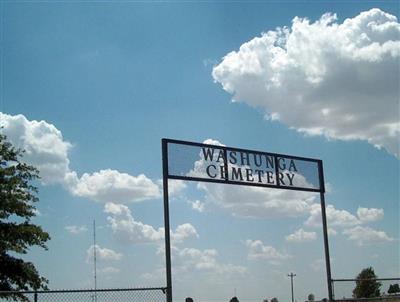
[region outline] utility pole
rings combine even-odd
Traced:
[[[291,271],[291,273],[287,275],[287,276],[291,278],[291,288],[292,302],[294,302],[294,298],[293,283],[293,279],[296,275],[297,274],[293,274]]]

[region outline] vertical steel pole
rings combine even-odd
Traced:
[[[323,230],[324,240],[325,258],[326,266],[327,280],[329,300],[331,302],[333,301],[332,278],[331,273],[330,256],[329,249],[328,232],[326,214],[325,196],[324,195],[325,192],[324,179],[322,160],[318,162],[320,192],[321,214],[322,218]]]
[[[223,148],[224,156],[224,165],[225,173],[224,177],[227,182],[229,179],[228,165],[227,150],[226,148]]]
[[[172,284],[171,261],[171,256],[170,237],[170,233],[169,210],[169,204],[168,181],[168,157],[167,140],[162,138],[162,153],[163,175],[163,186],[164,208],[164,218],[165,240],[165,245],[166,267],[166,274],[167,290],[166,292],[167,302],[172,302]]]
[[[278,187],[280,187],[279,172],[279,164],[278,157],[276,156],[274,156],[274,162],[275,168],[274,166],[275,171],[276,185]]]
[[[293,281],[293,276],[291,276],[291,290],[292,298],[292,302],[294,302],[294,296]]]
[[[38,300],[38,294],[35,290],[34,297],[34,302],[37,302]]]
[[[293,278],[297,275],[295,274],[291,273],[287,275],[291,278],[291,296],[292,300],[290,301],[294,302],[294,293]]]

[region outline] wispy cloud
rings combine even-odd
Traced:
[[[291,242],[296,242],[298,243],[303,242],[307,242],[316,240],[317,236],[316,232],[310,232],[306,231],[301,228],[300,228],[293,233],[285,237],[286,241]]]
[[[266,245],[260,240],[252,240],[248,239],[250,240],[246,240],[245,244],[248,250],[248,258],[254,260],[265,260],[272,264],[279,264],[284,260],[291,258],[291,256],[285,252],[281,252],[272,246]]]
[[[109,261],[116,261],[121,260],[123,255],[111,249],[107,248],[102,248],[98,245],[91,245],[87,250],[86,252],[87,256],[87,262],[89,262],[93,261],[94,257],[94,250],[96,250],[96,256],[98,260]]]
[[[342,233],[347,236],[348,240],[350,240],[356,242],[356,244],[360,246],[380,243],[389,242],[393,241],[395,239],[390,237],[384,231],[380,231],[373,229],[369,227],[356,226],[356,227],[344,230]]]
[[[72,234],[77,234],[85,232],[88,230],[86,226],[85,225],[79,226],[73,225],[69,225],[71,226],[65,226],[65,230]]]

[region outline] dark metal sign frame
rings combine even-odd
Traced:
[[[328,234],[327,227],[325,198],[324,196],[325,190],[323,168],[322,160],[267,152],[223,146],[206,144],[172,139],[162,138],[162,145],[163,182],[164,209],[165,243],[167,295],[167,302],[172,302],[172,284],[171,261],[170,234],[169,207],[168,179],[176,179],[188,181],[206,182],[213,183],[238,185],[264,187],[278,189],[314,192],[320,193],[321,212],[323,228],[325,255],[329,300],[333,301],[332,281],[329,252]],[[226,177],[223,179],[214,179],[189,176],[173,175],[169,174],[168,153],[168,144],[184,145],[205,148],[213,148],[223,150],[224,156],[223,158],[224,162]],[[255,183],[229,180],[228,175],[228,161],[227,152],[229,151],[244,152],[250,154],[266,155],[274,159],[275,178],[276,184],[272,185],[263,183]],[[317,164],[318,168],[319,189],[290,186],[281,185],[279,177],[279,167],[278,163],[280,158],[305,161]]]

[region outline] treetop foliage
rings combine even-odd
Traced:
[[[380,288],[382,285],[378,280],[377,282],[377,277],[372,267],[369,267],[364,269],[360,272],[356,278],[357,280],[356,282],[356,286],[353,291],[353,296],[356,298],[369,298],[378,297],[381,295],[380,292]]]
[[[34,204],[38,201],[37,195],[38,191],[36,187],[30,183],[39,178],[39,171],[34,167],[25,163],[21,160],[24,154],[23,150],[15,148],[11,143],[7,141],[6,136],[0,134],[0,290],[22,290],[46,288],[47,280],[40,276],[33,263],[14,257],[14,253],[21,254],[26,254],[31,246],[39,246],[47,250],[45,243],[50,239],[50,235],[39,226],[31,223],[31,218],[36,216],[36,209]]]
[[[394,284],[390,284],[388,291],[388,294],[393,294],[400,293],[400,287],[398,283]]]

